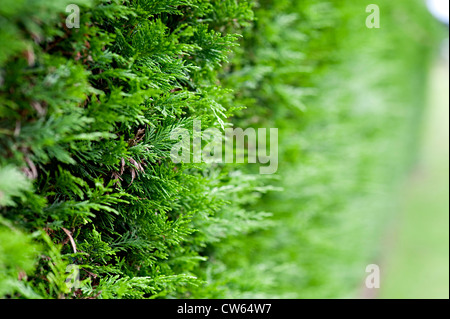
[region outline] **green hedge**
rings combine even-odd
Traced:
[[[2,83],[0,94],[1,104],[2,247],[1,278],[2,294],[12,296],[125,298],[183,296],[203,281],[195,273],[205,256],[206,245],[237,232],[247,232],[260,226],[255,222],[264,217],[264,213],[243,212],[241,206],[255,196],[249,190],[258,183],[243,176],[229,177],[226,168],[195,164],[176,165],[170,160],[171,132],[178,127],[189,127],[194,119],[200,119],[205,126],[220,126],[231,109],[229,92],[220,86],[218,75],[237,39],[234,32],[251,21],[253,14],[247,2],[223,1],[80,1],[80,29],[65,27],[65,8],[71,1],[2,1],[1,40],[6,45],[0,56]],[[71,291],[65,284],[67,265],[78,265],[83,288]],[[230,203],[228,196],[236,192],[249,193],[248,198]],[[225,213],[217,213],[226,204]]]
[[[383,267],[383,242],[389,220],[399,212],[398,197],[404,177],[414,162],[430,60],[446,31],[434,21],[422,1],[378,1],[381,17],[381,29],[367,29],[366,24],[366,4],[358,1],[312,1],[261,1],[255,12],[256,22],[251,30],[245,31],[239,53],[233,60],[236,69],[228,78],[227,85],[234,85],[239,100],[249,106],[237,119],[241,126],[257,125],[280,128],[278,180],[271,184],[282,191],[268,193],[254,208],[273,212],[275,226],[263,232],[229,239],[216,249],[215,257],[223,262],[217,270],[215,280],[227,282],[226,297],[295,298],[350,298],[362,296],[366,266],[375,263]]]
[[[18,298],[180,298],[344,296],[350,293],[373,252],[373,230],[382,218],[371,214],[386,207],[374,205],[381,199],[372,185],[387,183],[385,162],[372,151],[388,152],[400,144],[385,145],[386,139],[399,132],[390,128],[401,123],[411,99],[402,99],[411,82],[400,84],[408,68],[424,56],[404,50],[397,55],[400,45],[389,47],[379,44],[390,40],[427,51],[427,29],[420,39],[403,37],[408,27],[398,27],[402,19],[423,18],[420,5],[382,1],[390,27],[378,30],[365,29],[365,7],[344,0],[334,3],[322,1],[150,0],[107,1],[3,0],[0,9],[0,286],[0,296]],[[240,127],[276,127],[280,129],[280,173],[273,178],[257,175],[256,165],[204,164],[174,164],[170,159],[171,133],[178,128],[192,129],[193,120],[201,120],[203,128],[233,124]],[[80,7],[80,28],[67,28],[65,6],[74,3]],[[81,283],[75,287],[65,284],[72,265],[78,266]],[[394,75],[375,71],[387,61],[392,61]],[[396,85],[385,95],[386,78]],[[390,112],[397,101],[401,101],[399,112]],[[373,205],[362,215],[360,209]],[[358,42],[370,37],[363,47]],[[361,101],[369,103],[363,112]],[[362,71],[367,75],[358,83]],[[362,245],[347,245],[355,240]]]

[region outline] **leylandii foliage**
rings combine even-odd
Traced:
[[[222,88],[218,77],[239,37],[240,29],[253,20],[250,1],[169,0],[105,1],[44,0],[19,2],[2,0],[0,11],[0,119],[0,185],[1,224],[0,283],[2,296],[48,297],[130,298],[168,296],[185,296],[186,292],[203,283],[196,273],[200,263],[207,260],[207,245],[229,235],[251,231],[264,225],[265,213],[245,211],[240,208],[258,194],[250,189],[262,182],[252,180],[224,165],[173,163],[169,153],[175,142],[169,135],[177,128],[192,129],[192,121],[199,120],[207,127],[224,128],[233,109],[232,92]],[[76,4],[80,9],[79,28],[66,25],[66,6]],[[228,200],[230,192],[248,192],[248,200],[233,202]],[[77,285],[65,283],[71,269],[77,269]]]
[[[380,27],[367,28],[367,4],[359,1],[278,0],[0,0],[0,298],[206,298],[349,297],[360,287],[366,265],[373,263],[382,222],[393,210],[393,188],[408,164],[404,156],[404,140],[414,140],[420,110],[425,56],[435,40],[421,0],[378,0]],[[224,148],[227,136],[240,147]]]

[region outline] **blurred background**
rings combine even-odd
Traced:
[[[427,96],[425,108],[420,127],[419,151],[414,164],[409,174],[404,181],[403,187],[400,193],[401,199],[400,213],[396,217],[388,241],[392,241],[392,245],[386,244],[385,269],[384,283],[379,296],[383,298],[449,298],[449,162],[449,79],[448,38],[445,38],[432,56],[427,79]],[[443,23],[443,28],[448,27],[449,1],[431,0],[427,2],[428,8],[435,18]]]
[[[234,60],[238,75],[248,80],[240,85],[232,73],[228,80],[235,85],[251,116],[236,119],[237,125],[248,126],[256,121],[261,127],[278,127],[280,131],[280,152],[278,181],[274,184],[284,190],[267,194],[257,207],[274,213],[276,227],[243,239],[245,246],[235,241],[233,255],[225,257],[227,267],[235,271],[229,279],[242,293],[233,292],[230,296],[292,298],[445,298],[449,297],[448,165],[448,29],[444,12],[448,9],[448,1],[372,1],[377,5],[378,13],[367,7],[370,3],[346,0],[334,1],[260,1],[255,12],[257,22],[254,29],[248,31]],[[365,286],[366,268],[370,263],[380,266],[380,289],[369,289]],[[378,23],[379,27],[369,28],[367,24]],[[259,294],[249,293],[254,288]]]

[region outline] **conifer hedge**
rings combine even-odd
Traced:
[[[313,123],[334,126],[317,120],[326,118],[326,110],[320,105],[309,116],[304,100],[316,93],[318,75],[340,58],[331,52],[347,47],[345,41],[336,36],[336,26],[346,19],[337,13],[354,5],[347,1],[336,4],[320,1],[184,0],[2,0],[0,14],[0,296],[14,298],[194,298],[303,296],[293,293],[289,282],[303,288],[329,284],[322,274],[312,271],[305,277],[303,273],[322,261],[316,255],[285,249],[288,245],[317,246],[303,234],[316,231],[318,237],[324,225],[333,221],[327,214],[318,213],[341,205],[353,190],[359,199],[372,185],[351,184],[344,194],[326,199],[327,189],[315,188],[330,179],[344,177],[314,167],[316,149],[302,146],[322,139]],[[171,132],[178,128],[192,129],[194,120],[201,120],[202,126],[223,128],[232,124],[241,127],[277,127],[283,131],[280,150],[286,167],[277,180],[257,174],[253,165],[173,163],[169,157],[172,146]],[[79,29],[66,26],[68,4],[77,4],[80,9]],[[364,149],[362,159],[350,163],[375,174],[368,150]],[[378,116],[364,134],[375,136],[389,117]],[[304,277],[299,281],[292,281],[293,272]],[[365,260],[366,254],[357,254],[358,261]],[[310,224],[308,216],[322,221]],[[331,115],[334,120],[343,115],[336,112]],[[300,166],[311,170],[297,173]],[[298,184],[299,178],[311,188]],[[364,145],[365,139],[353,141]],[[278,190],[277,196],[266,194]],[[392,51],[377,51],[389,55]],[[278,192],[284,186],[288,192]]]
[[[3,1],[0,9],[1,121],[1,248],[1,295],[39,297],[125,298],[182,296],[201,281],[195,274],[200,263],[206,260],[207,246],[223,237],[261,227],[258,221],[265,217],[264,213],[243,211],[242,206],[257,195],[250,191],[258,182],[241,175],[231,176],[226,168],[194,164],[175,165],[170,159],[171,131],[178,127],[188,128],[193,119],[200,119],[205,126],[220,126],[232,109],[230,92],[220,85],[219,73],[236,43],[239,29],[251,21],[253,14],[248,1],[158,0],[126,1],[15,1]],[[66,6],[73,3],[80,6],[80,29],[65,26]],[[80,268],[80,289],[71,289],[65,282],[69,264]],[[249,193],[245,199],[229,200],[238,193]]]

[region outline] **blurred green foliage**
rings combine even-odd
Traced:
[[[398,212],[398,191],[402,181],[415,159],[419,127],[425,102],[426,76],[430,59],[445,31],[432,18],[421,1],[377,1],[381,14],[381,29],[366,29],[366,4],[354,1],[260,1],[255,12],[256,21],[253,27],[245,31],[242,42],[233,59],[233,70],[223,77],[227,84],[235,87],[236,99],[249,107],[237,114],[234,121],[242,126],[280,127],[280,165],[278,179],[273,185],[284,190],[265,195],[255,206],[274,213],[274,227],[252,236],[232,238],[214,249],[214,262],[208,265],[207,278],[225,291],[225,296],[231,298],[347,298],[363,296],[366,265],[382,262],[382,243],[388,222]]]

